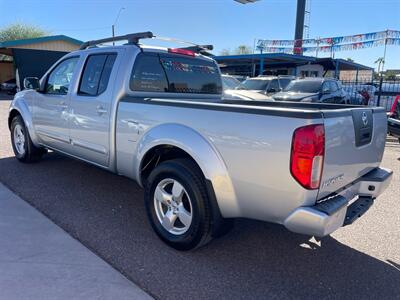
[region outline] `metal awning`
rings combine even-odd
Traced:
[[[357,63],[343,59],[322,58],[317,58],[315,63],[323,66],[325,70],[336,70],[337,67],[340,71],[350,71],[363,70],[367,70],[371,71],[375,69],[371,67],[370,67]]]
[[[316,58],[307,56],[300,55],[296,55],[280,53],[267,53],[263,54],[248,54],[238,55],[216,56],[212,57],[218,62],[220,66],[236,66],[254,64],[258,64],[262,63],[266,66],[272,66],[272,65],[277,67],[282,66],[293,66],[302,65],[307,63],[311,63],[315,62]]]

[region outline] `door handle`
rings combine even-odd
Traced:
[[[107,110],[103,108],[100,104],[98,107],[97,105],[97,113],[100,115],[107,113]]]

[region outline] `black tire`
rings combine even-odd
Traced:
[[[26,163],[36,162],[47,152],[46,149],[36,147],[32,142],[28,131],[21,116],[17,115],[19,116],[14,117],[11,123],[11,142],[15,156],[19,161]],[[16,143],[14,131],[18,125],[24,137],[23,147],[23,151],[19,151],[17,148]]]
[[[224,222],[219,219],[217,223],[215,219],[216,213],[213,208],[204,177],[201,171],[195,163],[188,159],[175,159],[163,162],[154,169],[149,176],[146,182],[144,199],[147,213],[151,226],[159,237],[168,245],[178,250],[191,250],[203,246],[212,240],[215,231],[219,236],[223,233],[227,233],[230,221]],[[191,203],[191,214],[192,216],[191,223],[186,232],[178,235],[170,233],[161,223],[156,213],[155,191],[159,183],[170,179],[176,181],[182,186],[187,193],[188,198]]]

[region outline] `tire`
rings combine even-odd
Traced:
[[[11,123],[11,140],[12,146],[15,156],[20,162],[29,163],[38,161],[47,151],[45,149],[36,147],[32,142],[28,131],[21,116],[17,115],[19,116],[14,117]]]
[[[195,163],[188,159],[175,159],[163,162],[154,169],[149,175],[145,189],[145,204],[148,217],[151,225],[157,235],[168,245],[178,250],[186,251],[195,249],[205,245],[212,240],[214,232],[227,232],[226,227],[232,222],[215,222],[215,214],[202,172]]]

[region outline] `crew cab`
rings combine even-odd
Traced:
[[[25,78],[24,85],[26,89],[16,94],[9,111],[9,125],[13,149],[17,160],[26,163],[37,161],[50,149],[81,160],[134,180],[145,189],[144,201],[149,221],[158,236],[169,245],[180,250],[194,249],[227,232],[232,227],[232,220],[241,217],[278,223],[295,232],[308,235],[325,236],[362,216],[388,185],[393,171],[379,167],[383,156],[387,127],[386,113],[382,108],[313,103],[223,100],[220,70],[215,61],[202,54],[206,47],[174,48],[147,47],[139,43],[140,39],[155,38],[150,31],[83,43],[80,50],[67,54],[51,67],[40,81],[36,78]],[[126,45],[97,47],[100,43],[127,40]]]

